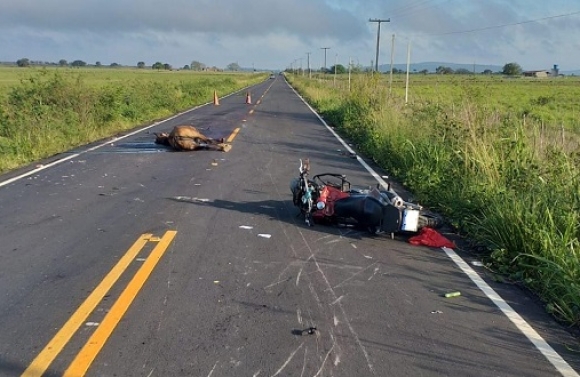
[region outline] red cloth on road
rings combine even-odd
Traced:
[[[424,245],[422,246],[437,247],[442,247],[455,248],[456,246],[454,243],[433,229],[428,227],[425,227],[421,229],[419,234],[410,238],[409,243],[419,246]]]

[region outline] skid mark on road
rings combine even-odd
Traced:
[[[274,377],[280,374],[285,368],[292,359],[297,352],[303,347],[304,343],[303,341],[298,348],[293,351],[285,362],[272,377]]]
[[[366,271],[370,268],[373,267],[378,264],[378,262],[374,262],[365,268],[355,273],[348,278],[344,280],[338,284],[331,288],[334,289],[335,289],[343,285],[354,278],[355,277]]]

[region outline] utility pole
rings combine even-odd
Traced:
[[[390,19],[370,19],[369,17],[369,22],[375,22],[378,24],[377,35],[376,50],[375,67],[375,71],[378,72],[379,49],[380,35],[380,27],[382,22],[390,22]]]
[[[308,79],[311,79],[311,75],[310,62],[310,56],[311,52],[307,52],[306,55],[307,53],[307,68],[309,73],[308,77],[310,78]]]
[[[406,77],[405,96],[405,106],[408,102],[409,80],[410,63],[411,49],[411,41],[409,40],[407,48],[407,68]]]
[[[337,62],[338,54],[336,54],[335,57],[334,74],[333,82],[333,86],[336,87],[336,82],[337,66]]]
[[[349,57],[349,61],[348,78],[348,90],[350,93],[351,89],[351,76],[352,60],[350,56]]]
[[[324,73],[326,73],[326,62],[327,50],[331,48],[329,47],[322,47],[321,49],[325,50],[324,51]]]
[[[389,86],[389,97],[391,96],[392,88],[393,73],[394,55],[395,38],[395,34],[392,34],[391,53],[390,67]]]

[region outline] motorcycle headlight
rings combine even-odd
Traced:
[[[321,201],[319,201],[316,206],[318,210],[321,210],[325,208],[325,203]]]

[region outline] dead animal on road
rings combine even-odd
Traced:
[[[168,146],[177,151],[192,151],[204,149],[211,150],[215,150],[227,152],[231,149],[231,144],[225,143],[223,138],[219,139],[213,139],[205,136],[194,127],[189,125],[181,125],[179,126],[175,126],[170,133],[155,133],[156,138],[154,143]]]

